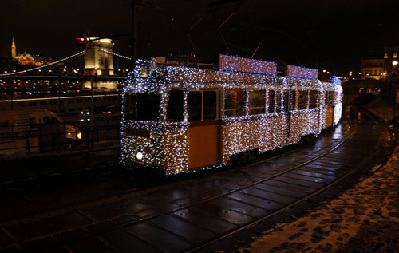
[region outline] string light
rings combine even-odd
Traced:
[[[112,52],[105,50],[101,48],[98,50],[101,51],[105,53],[113,55],[118,57],[123,58],[130,60],[132,59],[132,58],[121,55],[114,52]]]
[[[189,139],[188,132],[190,125],[188,118],[188,92],[208,89],[224,91],[231,89],[242,89],[243,91],[258,90],[264,91],[266,113],[254,115],[249,115],[250,101],[246,95],[245,102],[244,115],[236,117],[220,116],[223,122],[221,134],[222,158],[222,164],[214,164],[218,166],[226,164],[233,155],[250,150],[257,149],[262,152],[296,143],[304,136],[310,134],[318,135],[328,125],[327,121],[331,118],[330,107],[325,101],[329,99],[328,94],[334,94],[334,118],[330,120],[337,125],[342,113],[342,87],[332,83],[319,81],[313,77],[318,70],[306,70],[301,67],[291,71],[289,77],[277,77],[274,72],[253,74],[234,71],[234,64],[240,65],[239,71],[246,72],[239,60],[235,63],[229,62],[229,71],[202,70],[183,67],[162,67],[154,68],[151,61],[138,60],[134,71],[130,73],[123,91],[124,94],[153,93],[160,95],[159,121],[135,121],[127,119],[124,110],[126,105],[125,96],[123,96],[121,130],[122,162],[126,165],[137,162],[154,167],[161,167],[167,175],[189,171]],[[184,116],[182,122],[173,122],[167,121],[167,106],[170,92],[173,88],[183,91],[184,97]],[[305,109],[291,108],[284,108],[288,104],[295,104],[299,93],[306,94]],[[268,112],[269,104],[274,108],[277,104],[281,105],[281,112],[276,111]],[[282,101],[272,100],[270,95],[275,92],[281,95]],[[224,97],[220,106],[224,108],[227,96],[220,94]],[[263,69],[260,67],[250,66],[249,69]],[[140,162],[135,158],[140,151]],[[291,102],[289,94],[297,94],[291,97]],[[260,63],[255,61],[251,64]]]
[[[290,77],[299,78],[303,78],[317,80],[318,78],[318,71],[317,69],[313,69],[297,66],[291,65],[287,65],[287,76]]]
[[[240,57],[234,57],[226,55],[219,55],[219,69],[222,70],[238,72],[253,73],[264,74],[268,74],[276,76],[277,72],[277,63],[275,62],[257,60]]]

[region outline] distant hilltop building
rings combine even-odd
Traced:
[[[112,56],[114,44],[110,38],[87,37],[88,45],[86,50],[85,57],[85,69],[84,71],[85,75],[109,76],[114,75],[113,58],[113,54]]]
[[[50,61],[43,58],[44,57],[36,56],[32,56],[31,54],[27,53],[17,54],[17,51],[15,41],[13,36],[12,40],[11,49],[11,59],[19,65],[38,66],[40,66],[46,63],[50,63]]]

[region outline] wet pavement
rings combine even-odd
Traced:
[[[382,166],[374,166],[372,175],[362,181],[353,188],[345,192],[336,199],[305,216],[299,218],[292,222],[278,224],[272,228],[263,232],[261,237],[238,251],[240,252],[251,253],[260,252],[399,252],[399,200],[398,196],[399,162],[399,148],[396,148],[390,160]]]
[[[192,174],[174,178],[145,187],[134,187],[122,173],[114,173],[98,175],[88,173],[83,177],[71,176],[66,179],[59,179],[40,185],[1,192],[0,225],[0,252],[212,252],[217,251],[232,252],[242,248],[250,251],[258,248],[247,248],[248,244],[255,239],[265,235],[265,231],[272,231],[281,224],[290,224],[337,197],[344,191],[351,187],[362,177],[367,176],[374,165],[385,161],[389,153],[390,136],[384,127],[371,120],[354,122],[344,121],[335,128],[324,132],[316,139],[275,152],[266,153],[261,160],[234,168],[227,168],[216,172]],[[323,227],[319,233],[323,235]]]

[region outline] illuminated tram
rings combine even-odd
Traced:
[[[292,66],[287,66],[287,77],[277,77],[277,64],[271,62],[220,55],[219,70],[196,69],[181,67],[161,66],[157,67],[151,62],[139,61],[134,72],[130,74],[123,92],[123,99],[121,129],[121,159],[125,166],[153,167],[161,169],[165,175],[169,175],[206,168],[212,168],[225,165],[235,155],[251,151],[264,152],[299,142],[304,135],[318,135],[323,129],[337,125],[342,113],[342,88],[339,84],[317,81],[318,70]]]

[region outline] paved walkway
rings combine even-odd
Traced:
[[[258,239],[245,248],[238,250],[243,253],[266,252],[399,252],[399,150],[397,146],[393,154],[385,165],[374,167],[372,176],[363,180],[357,185],[344,193],[338,198],[290,224],[278,224],[272,229],[266,232]]]

